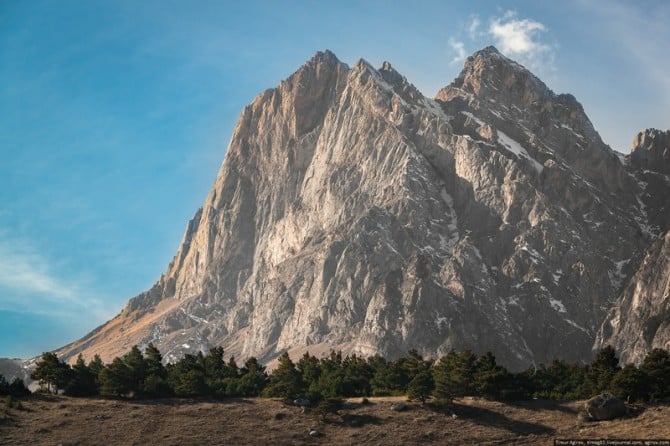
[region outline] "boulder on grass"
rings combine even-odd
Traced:
[[[405,411],[407,408],[407,404],[401,401],[392,403],[391,410],[396,411]]]
[[[594,397],[585,402],[583,412],[580,416],[590,421],[599,421],[615,419],[626,415],[627,411],[625,403],[620,399],[608,393],[604,393]]]

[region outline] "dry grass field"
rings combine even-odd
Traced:
[[[578,402],[565,403],[534,401],[516,404],[506,404],[478,399],[458,399],[451,409],[441,410],[410,403],[404,412],[391,411],[391,404],[401,398],[370,398],[370,404],[362,404],[360,399],[351,399],[338,414],[329,414],[324,422],[319,416],[273,399],[234,399],[223,401],[210,401],[173,399],[150,401],[123,401],[99,399],[79,399],[57,396],[33,396],[22,401],[22,408],[0,412],[0,445],[322,445],[516,444],[554,444],[554,439],[670,439],[670,406],[647,406],[634,416],[619,420],[593,423],[580,423],[577,418]],[[312,429],[318,430],[319,436],[309,436]]]

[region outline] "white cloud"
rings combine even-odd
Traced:
[[[111,312],[100,299],[91,297],[85,290],[85,281],[80,279],[70,280],[60,277],[56,270],[55,265],[46,258],[31,244],[24,241],[9,239],[2,237],[0,243],[0,308],[9,310],[39,314],[77,314],[83,312],[99,318],[108,316]]]
[[[530,19],[517,19],[516,13],[508,11],[503,17],[499,18],[493,19],[489,27],[489,33],[494,39],[500,50],[510,56],[533,56],[550,50],[550,47],[539,41],[539,34],[547,31],[546,27],[541,23]]]
[[[448,42],[455,55],[450,63],[459,63],[464,61],[467,55],[464,44],[463,42],[450,38]]]
[[[519,19],[515,11],[507,11],[500,17],[492,18],[487,31],[489,36],[493,39],[496,46],[503,54],[517,61],[545,79],[551,79],[554,71],[554,47],[542,41],[543,34],[548,32],[547,27],[540,22],[527,18]]]
[[[59,300],[72,300],[77,293],[77,287],[73,285],[64,283],[55,277],[46,261],[35,251],[20,243],[3,241],[0,245],[0,285],[15,292],[28,293],[37,293],[47,295]]]
[[[481,24],[480,20],[477,15],[473,16],[470,23],[468,27],[468,33],[471,39],[476,39],[479,35],[479,28]]]
[[[555,54],[554,46],[543,41],[543,37],[550,31],[543,23],[530,18],[519,18],[515,11],[508,11],[497,17],[489,17],[486,21],[489,26],[483,25],[484,21],[477,15],[471,15],[468,20],[461,25],[461,32],[457,35],[452,37],[447,41],[455,56],[450,60],[452,64],[463,62],[472,50],[481,48],[492,43],[504,54],[520,63],[544,79],[549,80],[553,79]]]

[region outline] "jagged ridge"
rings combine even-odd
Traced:
[[[574,97],[555,94],[529,72],[490,46],[469,58],[459,78],[428,100],[387,62],[377,71],[362,59],[350,68],[328,51],[319,53],[276,88],[265,91],[243,110],[216,181],[204,205],[190,223],[176,257],[153,289],[131,300],[122,313],[106,325],[62,350],[63,355],[102,353],[104,360],[123,353],[134,344],[156,343],[168,358],[218,345],[240,358],[253,355],[267,361],[285,350],[299,351],[307,345],[314,354],[334,347],[349,352],[397,356],[412,348],[432,357],[453,349],[492,350],[502,363],[513,369],[559,357],[574,361],[588,359],[598,326],[655,232],[641,219],[640,185],[598,135]]]

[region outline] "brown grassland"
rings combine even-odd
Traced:
[[[636,414],[620,420],[587,423],[579,422],[576,415],[581,403],[536,401],[511,404],[468,398],[456,400],[453,405],[442,409],[410,402],[406,411],[398,412],[391,410],[391,403],[405,398],[370,398],[369,404],[361,404],[361,399],[350,399],[339,413],[327,415],[325,421],[316,413],[302,413],[300,408],[286,405],[281,400],[256,398],[215,401],[174,399],[145,401],[126,401],[99,399],[78,399],[59,396],[35,395],[21,400],[21,408],[0,409],[0,445],[310,445],[515,444],[554,444],[554,439],[670,439],[670,405],[650,405],[640,408]],[[319,436],[309,436],[310,429],[317,429]]]

